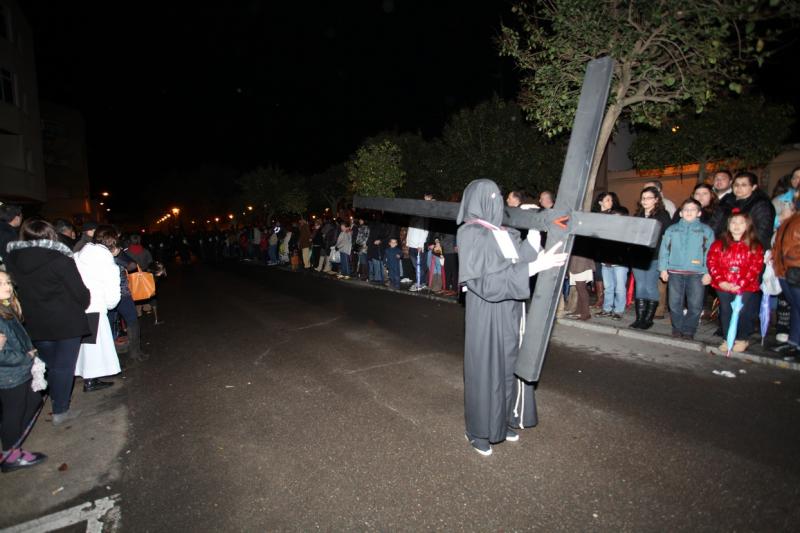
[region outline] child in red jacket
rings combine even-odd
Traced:
[[[736,295],[742,295],[743,306],[740,312],[735,343],[731,350],[741,353],[747,349],[748,343],[759,308],[759,278],[763,268],[763,249],[757,238],[750,215],[734,210],[728,219],[726,232],[710,246],[707,261],[708,270],[711,277],[711,284],[717,291],[720,303],[720,311],[723,335],[727,335],[732,313],[731,304]],[[723,342],[719,349],[724,352],[728,351],[728,342]]]

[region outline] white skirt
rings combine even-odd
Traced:
[[[99,319],[97,340],[96,344],[81,344],[80,350],[76,366],[75,375],[90,379],[118,374],[121,370],[108,318],[106,313],[101,313]]]

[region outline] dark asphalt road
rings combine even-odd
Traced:
[[[167,325],[145,329],[153,356],[147,363],[128,369],[126,385],[131,431],[121,482],[123,529],[129,531],[366,530],[538,530],[601,531],[798,530],[800,517],[800,376],[796,373],[750,365],[738,379],[724,379],[710,373],[722,363],[698,354],[674,353],[673,358],[699,358],[693,366],[646,364],[570,346],[571,331],[559,330],[539,386],[540,427],[523,432],[520,442],[497,445],[493,456],[485,459],[470,449],[463,437],[462,376],[463,310],[458,306],[303,274],[238,264],[174,268],[160,290],[160,313]],[[597,335],[595,340],[610,355],[629,348],[630,340]]]

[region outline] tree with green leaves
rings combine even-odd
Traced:
[[[242,175],[237,181],[242,191],[242,199],[245,204],[258,205],[268,223],[275,215],[292,214],[302,214],[307,210],[308,200],[308,195],[302,178],[290,175],[278,167],[272,165],[265,168],[259,167]]]
[[[402,167],[401,149],[388,139],[379,143],[365,144],[358,149],[352,160],[346,164],[347,172],[351,191],[358,195],[369,196],[394,197],[397,190],[403,185],[405,173]]]
[[[569,129],[573,121],[586,64],[590,60],[609,55],[616,60],[608,106],[602,125],[587,195],[591,193],[602,155],[619,117],[624,116],[632,123],[660,127],[666,117],[690,103],[700,113],[718,96],[730,91],[738,93],[753,82],[748,67],[761,64],[770,52],[770,45],[780,34],[776,20],[784,24],[798,19],[800,4],[790,0],[532,0],[516,4],[511,10],[518,17],[519,27],[504,25],[499,40],[500,55],[512,57],[523,74],[519,101],[527,116],[546,134],[556,135]]]
[[[563,139],[549,139],[526,122],[519,106],[512,102],[507,102],[495,96],[471,109],[464,109],[453,115],[443,129],[441,139],[434,142],[433,156],[429,164],[431,172],[445,196],[462,191],[470,181],[480,178],[491,178],[504,190],[524,189],[531,192],[554,188],[559,179],[565,150]]]
[[[309,189],[312,194],[310,207],[313,209],[329,208],[331,213],[336,213],[341,202],[346,199],[349,185],[346,166],[343,162],[328,167],[325,171],[314,174],[307,181]]]
[[[705,182],[707,164],[711,162],[722,162],[724,167],[762,167],[780,153],[794,121],[794,110],[789,106],[767,105],[761,97],[744,96],[719,99],[707,107],[703,113],[695,113],[693,108],[685,109],[667,124],[657,129],[640,129],[629,152],[631,158],[638,169],[661,168],[665,166],[699,163],[698,182]]]
[[[420,132],[414,133],[409,132],[383,131],[363,141],[364,145],[379,144],[387,140],[400,147],[402,168],[405,172],[404,183],[396,193],[403,197],[412,198],[421,198],[424,194],[431,193],[439,195],[443,192],[438,188],[438,184],[430,168],[430,163],[433,158],[433,148],[434,144],[425,140]]]

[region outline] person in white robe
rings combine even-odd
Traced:
[[[116,241],[116,231],[109,226],[100,226],[95,233],[94,242],[86,245],[75,256],[75,261],[84,284],[89,289],[91,297],[89,306],[86,310],[93,332],[97,335],[84,340],[81,346],[74,375],[83,377],[85,392],[103,389],[114,384],[109,381],[102,381],[98,378],[118,374],[121,370],[107,313],[119,303],[121,295],[120,284],[120,271],[109,249]],[[97,317],[95,329],[93,312]]]

